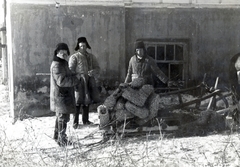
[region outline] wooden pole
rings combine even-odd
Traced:
[[[215,101],[216,97],[216,95],[213,96],[212,98],[211,96],[207,109],[208,111],[212,106],[213,101]],[[217,89],[218,81],[219,81],[219,77],[217,77],[215,82],[214,89],[215,91]]]

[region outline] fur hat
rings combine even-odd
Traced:
[[[92,49],[91,48],[88,42],[87,41],[86,37],[79,37],[77,41],[77,44],[75,48],[75,51],[78,51],[79,49],[79,43],[83,42],[84,44],[85,42],[88,49]]]
[[[134,52],[136,52],[137,47],[138,49],[141,48],[144,50],[144,54],[148,53],[147,52],[144,44],[143,41],[136,41],[135,44],[135,48]]]
[[[141,48],[145,50],[145,46],[143,42],[141,41],[136,41],[135,44],[135,51],[137,48]]]
[[[54,52],[54,56],[56,56],[59,50],[67,50],[68,55],[70,55],[70,52],[67,44],[65,43],[58,43],[56,46],[56,48]]]

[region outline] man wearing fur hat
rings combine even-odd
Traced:
[[[72,72],[76,73],[81,75],[81,83],[75,87],[75,91],[76,105],[77,112],[74,116],[73,126],[75,129],[78,127],[79,121],[79,115],[81,107],[82,107],[82,121],[84,125],[88,125],[93,123],[89,121],[89,105],[95,102],[99,102],[100,100],[99,93],[94,76],[98,75],[98,71],[100,70],[96,57],[92,54],[88,52],[87,53],[87,49],[91,49],[91,48],[85,37],[81,37],[77,39],[77,44],[75,48],[76,53],[71,56],[69,60],[69,67]]]
[[[135,55],[131,57],[128,68],[127,75],[125,79],[125,83],[129,83],[133,81],[136,78],[143,78],[145,84],[149,84],[153,85],[154,81],[153,82],[152,74],[156,75],[163,83],[167,83],[168,79],[168,77],[160,70],[152,57],[148,56],[146,51],[144,43],[141,41],[137,41],[135,44]]]
[[[59,43],[56,47],[51,65],[50,72],[51,72],[50,87],[50,110],[54,112],[56,112],[56,117],[54,135],[54,140],[61,146],[66,146],[72,143],[67,140],[66,130],[67,126],[67,122],[69,122],[70,118],[70,114],[74,113],[76,112],[75,103],[74,90],[74,86],[75,86],[79,83],[80,75],[73,74],[70,70],[68,66],[68,57],[70,53],[67,44],[63,43]]]

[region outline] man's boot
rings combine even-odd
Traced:
[[[56,118],[55,125],[54,133],[53,138],[56,142],[58,139],[58,118]]]
[[[73,114],[73,128],[76,129],[78,128],[79,122],[80,106],[76,106],[76,113]]]
[[[82,106],[82,121],[84,125],[88,125],[93,124],[93,123],[89,121],[89,106]]]
[[[72,145],[72,143],[68,141],[66,133],[67,123],[63,121],[59,121],[58,124],[58,140],[57,142],[59,146],[64,147],[68,145]]]

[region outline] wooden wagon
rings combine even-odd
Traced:
[[[105,129],[104,134],[107,135],[119,134],[123,136],[141,135],[143,134],[150,133],[177,132],[184,134],[184,128],[189,127],[206,127],[211,125],[211,119],[219,119],[218,122],[212,122],[215,124],[219,124],[224,125],[224,129],[228,123],[225,119],[232,117],[229,120],[233,121],[232,116],[234,111],[238,111],[237,105],[233,105],[229,104],[229,98],[233,94],[230,92],[224,92],[217,88],[218,84],[219,78],[216,78],[215,84],[213,87],[209,87],[205,82],[206,74],[203,80],[199,85],[188,88],[180,89],[174,91],[163,93],[158,93],[159,97],[161,98],[174,96],[175,101],[177,97],[177,103],[166,105],[158,109],[157,115],[146,123],[140,126],[132,124],[133,119],[126,119],[120,123],[115,120],[112,120],[100,128]],[[199,95],[189,100],[184,99],[184,95],[194,90],[198,90]],[[221,101],[221,107],[218,106],[219,101]],[[196,130],[191,128],[186,131]],[[235,121],[239,121],[238,117]]]

